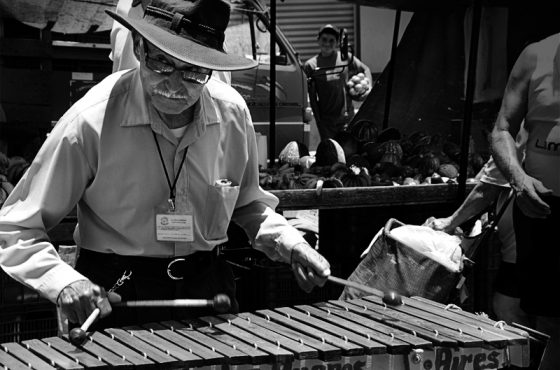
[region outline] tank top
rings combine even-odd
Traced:
[[[560,46],[560,34],[556,34],[537,43],[538,51],[537,64],[530,80],[528,96],[528,110],[525,119],[525,127],[529,134],[526,148],[525,169],[529,175],[538,179],[547,187],[553,190],[554,196],[560,196]]]

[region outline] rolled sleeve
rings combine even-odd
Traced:
[[[0,264],[8,275],[23,284],[39,292],[42,296],[55,303],[60,291],[72,282],[85,279],[86,278],[60,259],[53,245],[46,241],[39,241],[43,232],[36,230],[24,230],[22,231],[0,231],[0,238],[2,245],[0,252]]]
[[[90,166],[75,136],[67,134],[64,123],[59,127],[55,127],[25,174],[10,195],[0,212],[0,265],[7,274],[21,283],[35,290],[54,303],[60,291],[69,284],[85,278],[62,260],[47,235],[48,230],[60,222],[75,206],[84,190],[90,174]]]

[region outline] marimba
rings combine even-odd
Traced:
[[[193,320],[150,323],[135,327],[113,328],[90,333],[88,340],[80,347],[73,346],[66,337],[55,337],[0,344],[0,365],[7,369],[107,369],[181,369],[196,368],[219,369],[331,369],[422,370],[497,369],[513,365],[526,368],[529,363],[529,336],[527,332],[462,310],[417,297],[403,298],[403,305],[387,306],[380,296],[372,295],[360,299],[344,301],[336,300],[306,305],[259,310],[253,313],[227,314],[201,317]]]

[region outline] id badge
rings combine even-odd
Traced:
[[[192,212],[160,212],[156,214],[156,237],[157,241],[172,242],[194,242],[194,233],[193,216]]]

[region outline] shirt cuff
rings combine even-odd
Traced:
[[[307,245],[308,244],[301,234],[296,228],[291,227],[289,228],[293,229],[283,233],[276,239],[276,252],[280,257],[282,262],[291,263],[291,255],[292,251],[296,245],[303,243]]]
[[[57,299],[60,293],[65,287],[74,282],[81,280],[89,280],[66,263],[62,262],[51,269],[42,277],[42,282],[38,289],[42,296],[46,298],[53,303],[57,305]]]

